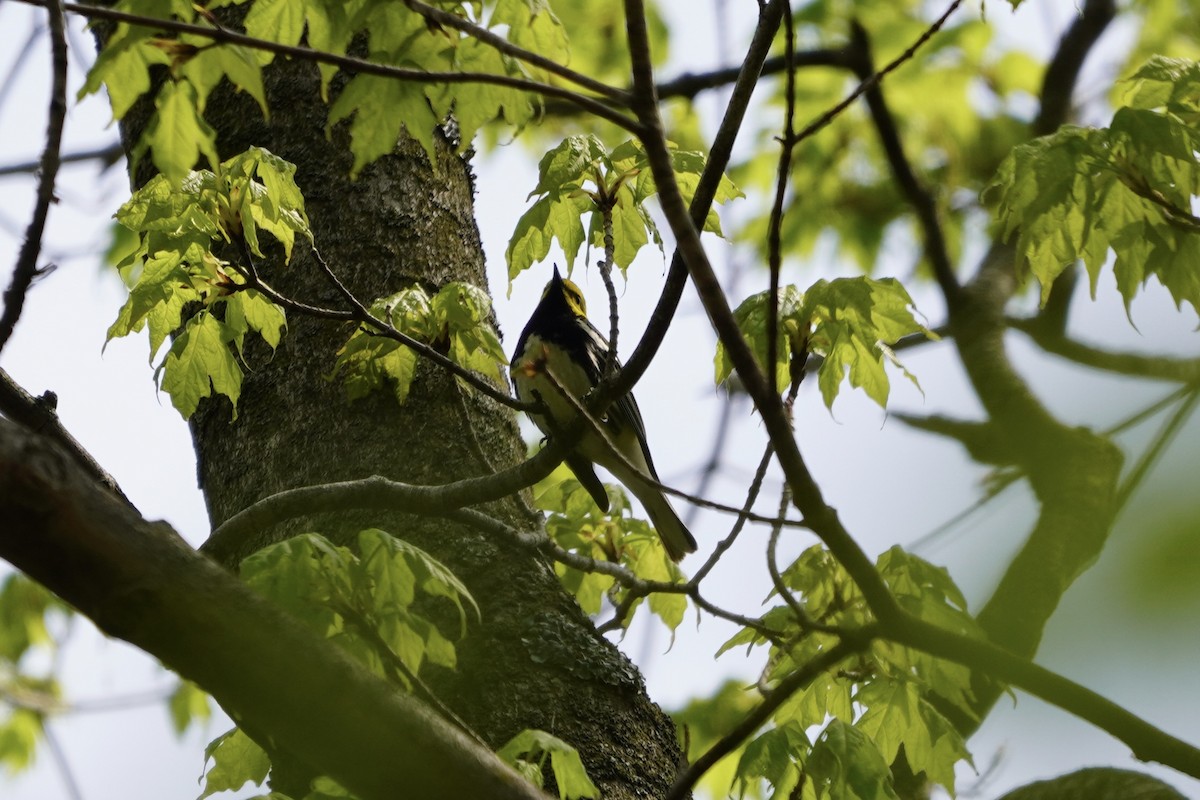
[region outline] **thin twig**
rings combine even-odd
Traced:
[[[578,418],[583,420],[591,434],[598,438],[609,451],[609,456],[617,460],[627,469],[637,474],[640,480],[666,493],[703,508],[747,517],[750,521],[800,528],[808,527],[803,521],[760,515],[747,510],[697,496],[663,483],[639,468],[615,444],[607,427],[599,421],[594,413],[570,392],[547,365],[542,365],[541,373],[565,402],[571,405]]]
[[[711,208],[753,94],[758,85],[762,67],[788,6],[787,0],[771,0],[762,11],[745,58],[689,207],[689,213],[694,224],[701,227]],[[636,347],[611,387],[608,397],[617,398],[630,391],[644,373],[658,351],[672,321],[688,279],[688,271],[681,252],[676,248],[660,298]]]
[[[54,186],[59,164],[62,136],[66,113],[67,48],[62,7],[57,0],[46,0],[52,57],[52,84],[45,144],[40,164],[40,176],[34,211],[14,269],[11,282],[4,294],[4,309],[0,319],[0,351],[5,347],[21,315],[27,292],[40,271],[37,264],[41,249],[41,243],[50,205],[54,200]]]
[[[777,169],[777,182],[774,200],[768,222],[768,256],[769,276],[768,311],[766,323],[768,380],[772,393],[779,393],[777,368],[778,346],[779,288],[782,256],[781,231],[784,213],[784,205],[790,176],[792,155],[795,147],[795,35],[792,14],[784,16],[785,38],[785,56],[788,65],[785,83],[785,112],[784,127],[780,140],[780,154]]]
[[[351,310],[332,309],[313,305],[293,299],[276,290],[261,277],[248,244],[242,236],[239,240],[244,264],[234,265],[246,280],[243,289],[254,289],[272,302],[286,309],[309,316],[335,321],[356,322],[371,328],[379,335],[394,340],[442,367],[494,400],[517,410],[536,411],[538,406],[521,402],[498,388],[489,381],[457,363],[428,345],[402,332],[389,323],[376,317],[339,279],[313,244],[311,252],[322,270],[350,306]]]
[[[909,47],[881,70],[871,75],[860,83],[846,98],[815,119],[798,133],[795,140],[797,144],[813,135],[831,122],[844,111],[862,94],[881,81],[894,70],[912,58],[919,49],[942,28],[949,17],[961,4],[962,0],[954,0],[944,14],[940,17]]]
[[[512,539],[522,546],[537,550],[563,565],[583,572],[601,574],[611,577],[629,591],[631,604],[638,599],[655,593],[682,594],[691,599],[696,605],[714,616],[755,631],[770,641],[781,641],[782,634],[766,625],[759,619],[739,614],[717,606],[702,596],[694,582],[676,583],[641,579],[621,564],[568,551],[558,545],[543,531],[521,532],[475,509],[464,508],[441,515],[447,518],[469,525],[487,533]]]
[[[43,720],[41,727],[43,737],[46,743],[47,748],[63,782],[66,796],[69,800],[83,800],[83,793],[71,767],[65,751],[57,736],[53,731],[47,720]]]
[[[827,503],[799,451],[780,397],[772,392],[739,327],[699,237],[699,230],[684,202],[672,168],[670,154],[654,94],[653,71],[642,0],[625,0],[627,34],[630,47],[634,93],[634,109],[646,133],[642,140],[658,191],[663,212],[677,241],[677,245],[712,324],[761,415],[807,527],[817,534],[857,583],[876,618],[884,622],[900,612],[897,602],[869,559],[838,519],[836,512]]]
[[[602,369],[601,374],[604,379],[611,380],[616,372],[618,361],[617,351],[619,331],[619,316],[617,292],[611,274],[614,259],[615,245],[613,226],[613,210],[616,199],[605,197],[599,208],[602,217],[603,231],[604,257],[599,266],[600,275],[605,287],[608,299],[610,329],[607,345],[608,349]]]
[[[875,73],[869,39],[864,28],[856,22],[852,26],[851,41],[852,67],[863,82],[867,106],[893,175],[903,194],[913,208],[923,233],[925,254],[948,307],[952,309],[961,303],[961,290],[948,249],[934,196],[918,179],[906,154],[894,119],[884,97],[879,80],[892,65],[880,73]],[[926,33],[925,40],[945,22],[962,0],[955,0],[943,15]],[[919,43],[906,52],[910,58]]]
[[[1163,453],[1166,447],[1175,437],[1181,427],[1193,413],[1200,398],[1200,387],[1192,387],[1186,398],[1175,412],[1164,424],[1148,449],[1144,452],[1128,475],[1118,488],[1116,498],[1116,515],[1126,505],[1129,499]]]
[[[691,582],[698,585],[717,564],[723,555],[733,544],[740,534],[749,518],[749,513],[757,499],[774,453],[772,446],[768,441],[752,480],[742,509],[730,531],[718,544],[705,562],[692,578]]]
[[[370,311],[344,284],[328,264],[314,244],[312,248],[313,256],[325,274],[343,297],[352,306],[354,319],[373,328],[381,335],[403,344],[421,355],[446,369],[489,397],[511,408],[528,412],[539,411],[539,405],[519,401],[472,371],[463,367],[428,345],[400,331],[388,322],[373,315]]]
[[[102,168],[106,168],[114,164],[125,155],[123,146],[119,141],[99,148],[63,154],[59,158],[60,165],[72,164],[93,161],[99,162]],[[40,161],[26,161],[0,166],[0,177],[5,177],[28,174],[40,170]]]

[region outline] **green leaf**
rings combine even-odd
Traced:
[[[902,285],[894,278],[880,279],[859,277],[818,281],[806,291],[798,317],[812,326],[807,341],[812,352],[825,356],[817,377],[827,407],[831,408],[848,369],[851,387],[862,388],[882,407],[886,408],[890,385],[884,367],[885,360],[900,366],[889,346],[909,335],[937,336],[916,320],[912,312],[912,300]],[[916,378],[901,366],[902,372],[919,388]]]
[[[922,696],[915,685],[906,681],[876,680],[866,685],[855,699],[867,709],[854,726],[873,740],[887,763],[892,763],[902,745],[908,763],[915,773],[924,772],[932,782],[940,784],[953,796],[954,792],[954,767],[959,760],[971,760],[962,738],[953,725]]]
[[[145,139],[151,149],[154,165],[173,183],[178,183],[193,169],[202,154],[213,167],[220,163],[216,145],[216,132],[202,117],[198,106],[199,100],[196,90],[189,81],[169,81],[164,83],[155,102],[156,112],[146,131]]]
[[[349,82],[330,108],[328,124],[329,129],[340,121],[354,116],[350,125],[351,151],[355,157],[350,176],[357,176],[365,166],[382,156],[393,152],[402,129],[423,146],[431,162],[436,163],[433,136],[438,123],[419,83],[387,79],[372,75],[358,75]]]
[[[358,558],[346,548],[335,546],[318,534],[309,533],[293,537],[262,549],[241,561],[240,576],[251,588],[278,604],[322,635],[328,636],[340,631],[340,620],[329,605],[337,594],[349,595],[353,579],[352,570]]]
[[[1080,259],[1087,266],[1093,293],[1110,249],[1115,255],[1114,272],[1127,308],[1145,282],[1154,276],[1170,291],[1177,305],[1186,302],[1200,309],[1200,284],[1195,267],[1197,230],[1191,211],[1194,197],[1200,192],[1200,163],[1194,155],[1200,147],[1200,106],[1195,99],[1195,88],[1200,85],[1200,68],[1193,62],[1153,59],[1134,74],[1129,106],[1118,109],[1106,129],[1063,128],[1053,134],[1015,148],[1001,166],[984,196],[993,204],[1005,235],[1017,237],[1017,251],[1042,285],[1043,303],[1056,276]]]
[[[225,326],[208,312],[203,310],[187,321],[183,332],[173,343],[161,368],[160,388],[171,396],[172,403],[185,419],[190,418],[197,408],[201,399],[211,397],[214,392],[225,396],[231,401],[235,419],[237,401],[240,395],[242,372],[229,346],[231,338]]]
[[[547,512],[546,531],[560,547],[585,557],[618,562],[644,580],[678,583],[686,579],[681,570],[667,555],[658,536],[647,522],[632,516],[629,502],[623,490],[616,485],[606,485],[610,503],[609,514],[602,513],[591,496],[565,465],[561,466],[534,487],[535,503],[540,510]],[[625,598],[627,590],[616,586],[612,577],[592,572],[583,572],[556,563],[555,570],[564,588],[575,596],[586,613],[599,614],[605,597],[617,605]],[[661,592],[650,595],[648,607],[673,632],[682,621],[688,605],[686,594]],[[622,622],[627,626],[633,618],[632,611],[640,605],[639,600]]]
[[[8,775],[14,775],[27,769],[33,764],[37,749],[37,745],[43,734],[42,720],[39,714],[29,709],[13,708],[6,718],[0,720],[0,763]]]
[[[153,29],[120,24],[112,37],[100,51],[77,95],[80,100],[88,95],[98,92],[102,86],[107,90],[112,107],[114,120],[122,119],[136,100],[151,89],[149,71],[150,65],[167,64],[169,60],[164,52],[149,42],[154,33]]]
[[[898,800],[898,796],[893,788],[889,766],[877,747],[862,732],[839,720],[832,720],[815,743],[807,762],[807,771],[819,796],[833,800]]]
[[[467,588],[450,569],[424,551],[412,544],[379,529],[369,529],[360,532],[358,540],[362,561],[370,576],[375,579],[377,587],[386,582],[391,571],[403,569],[408,571],[405,581],[411,580],[413,585],[427,595],[449,600],[459,612],[461,634],[465,633],[467,622],[466,606],[471,608],[477,621],[481,619],[480,609]],[[386,613],[393,599],[377,595],[375,610]],[[406,608],[407,604],[397,604],[397,608]]]
[[[168,708],[175,733],[181,735],[195,722],[205,722],[211,718],[211,708],[209,702],[209,696],[201,689],[190,681],[181,680],[175,690],[168,699]]]
[[[518,89],[479,82],[464,83],[443,84],[438,91],[435,101],[440,111],[452,111],[458,124],[461,148],[469,147],[477,131],[485,125],[499,119],[518,130],[534,118],[536,111],[533,95]],[[524,77],[523,65],[498,52],[495,48],[469,36],[458,43],[454,51],[455,67],[458,71]]]
[[[560,800],[574,800],[578,798],[598,798],[600,794],[598,789],[589,778],[576,750],[564,741],[541,730],[525,730],[515,736],[498,751],[497,756],[514,768],[521,761],[531,764],[543,764],[545,756],[549,755],[552,771],[559,790]],[[519,770],[526,778],[532,778],[533,771],[527,767]],[[540,780],[532,780],[536,785],[541,786]],[[541,769],[537,769],[536,775],[540,778]]]
[[[644,150],[636,140],[629,140],[608,153],[595,135],[569,136],[540,159],[538,183],[528,198],[539,198],[518,222],[506,251],[510,283],[521,272],[547,256],[552,240],[557,237],[571,269],[584,237],[583,215],[590,212],[587,237],[592,246],[604,247],[603,216],[597,204],[603,202],[611,206],[614,241],[614,262],[625,271],[643,246],[653,240],[662,252],[662,238],[643,202],[657,192]],[[671,156],[681,190],[688,201],[694,192],[705,163],[703,154],[678,150],[672,145]],[[742,194],[723,176],[716,197],[719,203]],[[721,231],[715,215],[711,213],[704,230]]]
[[[211,759],[213,764],[204,775],[204,790],[197,800],[203,800],[216,792],[238,790],[249,781],[261,786],[270,768],[270,761],[265,751],[237,727],[211,741],[205,751],[205,764]]]
[[[566,259],[568,270],[572,268],[585,237],[581,216],[594,205],[587,195],[552,195],[540,199],[519,218],[506,250],[506,257],[509,267],[508,272],[511,292],[511,283],[522,271],[545,259],[549,252],[552,240],[557,239]]]
[[[224,44],[223,45],[202,50],[183,64],[177,71],[194,86],[197,96],[197,108],[203,113],[209,94],[226,78],[237,90],[244,91],[257,101],[265,119],[270,117],[263,80],[261,60],[265,60],[261,51],[256,51],[240,45]],[[256,2],[252,9],[258,7]]]
[[[286,316],[284,310],[255,290],[244,290],[236,293],[225,299],[225,325],[239,353],[242,352],[245,334],[250,331],[258,332],[271,348],[275,349],[281,341],[283,329],[286,325]]]
[[[741,794],[757,789],[758,781],[764,780],[773,787],[772,798],[783,800],[793,797],[793,793],[800,782],[805,761],[812,746],[800,725],[792,722],[765,732],[747,744],[737,765],[736,783],[741,785]]]
[[[776,333],[777,360],[774,366],[776,373],[776,383],[782,392],[787,386],[789,381],[789,364],[792,357],[801,351],[807,331],[807,327],[800,315],[803,296],[795,285],[780,286],[778,305],[778,327]],[[735,309],[734,316],[745,340],[753,352],[760,367],[765,369],[768,355],[769,337],[767,330],[769,308],[768,291],[750,296]],[[732,375],[733,365],[723,344],[718,343],[715,359],[715,378],[718,385],[725,382]]]
[[[306,8],[311,5],[322,5],[292,0],[255,0],[245,17],[244,24],[247,35],[290,46],[299,44],[305,29]]]
[[[19,573],[10,573],[0,583],[0,670],[6,669],[4,662],[15,668],[27,652],[40,645],[51,645],[53,641],[46,627],[46,615],[52,610],[66,611],[66,607],[52,594],[39,584]]]

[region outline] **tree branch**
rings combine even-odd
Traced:
[[[34,211],[14,269],[11,282],[4,294],[4,309],[0,319],[0,351],[8,341],[22,312],[26,294],[40,272],[37,263],[41,249],[41,242],[50,205],[54,200],[54,185],[58,169],[62,136],[66,113],[67,47],[62,9],[58,0],[46,0],[52,57],[52,83],[47,125],[46,142],[40,162],[40,176]]]
[[[109,167],[125,157],[124,149],[119,141],[95,149],[62,154],[59,159],[60,165],[97,161],[103,169]],[[0,177],[6,177],[31,173],[37,171],[41,168],[41,160],[22,162],[0,166]]]
[[[339,650],[193,550],[166,524],[148,522],[102,489],[59,448],[5,420],[0,424],[0,555],[84,613],[106,633],[134,644],[211,693],[238,722],[271,735],[272,743],[308,761],[365,800],[392,800],[399,785],[421,798],[478,797],[545,800],[546,796],[419,702],[393,690]]]
[[[487,29],[475,24],[460,16],[416,0],[402,0],[408,8],[432,23],[460,31],[504,54],[543,70],[591,91],[621,105],[627,105],[628,100],[626,92],[568,68],[550,59],[520,47]]]
[[[874,69],[870,43],[864,28],[856,22],[852,25],[850,46],[852,68],[866,87],[865,97],[868,109],[894,177],[902,192],[915,212],[924,237],[925,255],[948,306],[958,304],[961,291],[947,247],[934,196],[918,179],[904,150],[897,127],[886,102],[878,79],[873,81]],[[930,30],[936,29],[959,5],[955,2]]]
[[[1090,346],[1074,340],[1043,324],[1039,316],[1031,319],[1009,318],[1008,325],[1030,336],[1042,350],[1070,361],[1102,371],[1123,375],[1190,384],[1200,382],[1200,359],[1184,359],[1105,350]]]
[[[713,204],[718,186],[731,157],[733,146],[741,127],[753,93],[758,84],[762,67],[788,6],[787,0],[771,0],[762,11],[745,58],[688,210],[694,225],[701,226]],[[660,298],[635,349],[609,390],[600,396],[615,399],[630,391],[644,373],[659,349],[676,311],[688,278],[688,270],[681,252],[676,248]]]
[[[221,44],[234,44],[291,58],[331,65],[355,74],[365,74],[405,81],[428,83],[480,83],[504,86],[566,101],[589,113],[636,133],[636,127],[628,117],[605,103],[565,88],[528,79],[488,73],[466,72],[437,72],[397,67],[355,57],[319,51],[305,46],[292,46],[257,38],[230,30],[129,13],[106,7],[66,2],[61,5],[65,10],[92,19],[103,19],[178,33],[200,36]],[[44,7],[56,0],[17,0],[26,4]]]
[[[825,503],[820,490],[800,455],[779,395],[774,394],[743,337],[699,237],[698,227],[689,214],[676,184],[655,95],[648,39],[641,0],[625,0],[627,33],[630,45],[635,89],[633,107],[645,131],[643,141],[665,215],[675,237],[680,252],[714,328],[761,415],[806,526],[821,539],[858,584],[876,617],[883,622],[900,612],[896,602],[869,559],[838,520],[836,512]]]
[[[48,391],[39,397],[32,396],[16,383],[6,371],[0,368],[0,412],[9,419],[36,434],[41,435],[55,442],[69,453],[78,465],[109,491],[128,504],[128,500],[113,477],[98,464],[87,450],[64,428],[55,411],[57,399],[53,392]]]

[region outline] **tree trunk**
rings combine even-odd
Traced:
[[[303,531],[317,531],[346,544],[364,527],[379,527],[432,553],[465,582],[482,609],[482,623],[472,624],[460,646],[457,671],[432,667],[427,679],[439,697],[495,748],[526,727],[545,730],[578,747],[589,774],[606,798],[661,797],[674,778],[681,758],[671,720],[647,697],[641,674],[611,643],[603,639],[558,582],[544,558],[516,545],[443,520],[392,513],[367,512],[305,519],[256,534],[226,566],[264,545]],[[290,314],[286,336],[274,355],[264,346],[246,349],[248,364],[236,421],[225,398],[204,402],[191,421],[201,485],[214,526],[261,498],[289,488],[378,475],[413,483],[432,484],[496,471],[515,464],[525,453],[512,410],[463,388],[438,366],[422,362],[405,405],[385,391],[351,403],[337,380],[329,380],[336,352],[352,330],[347,325]],[[210,98],[206,115],[217,131],[223,159],[257,144],[295,164],[319,251],[345,284],[365,303],[417,283],[432,292],[453,279],[487,287],[482,250],[473,215],[473,184],[468,164],[443,138],[434,167],[421,147],[405,137],[392,154],[369,166],[352,182],[345,125],[325,136],[326,113],[314,65],[278,60],[265,73],[272,117],[265,122],[252,101],[223,87]],[[290,267],[275,252],[258,268],[268,282],[296,299],[338,308],[340,296],[300,244]],[[527,529],[542,523],[523,498],[513,498],[486,509],[511,525]],[[144,99],[123,121],[126,148],[139,138],[151,105]],[[302,779],[276,788],[302,794]]]

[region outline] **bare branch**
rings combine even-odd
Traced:
[[[8,341],[22,312],[26,294],[40,271],[37,264],[41,249],[42,238],[50,205],[54,200],[54,184],[58,169],[62,135],[66,113],[67,47],[62,9],[58,0],[47,0],[48,24],[52,55],[52,84],[45,146],[40,162],[40,176],[34,211],[21,248],[10,285],[4,294],[4,309],[0,319],[0,351]]]
[[[676,182],[654,92],[653,74],[643,8],[640,0],[625,0],[627,30],[633,67],[634,108],[645,131],[643,141],[665,215],[677,241],[678,250],[692,278],[713,326],[761,415],[807,527],[817,534],[858,584],[872,610],[882,622],[900,613],[895,600],[869,559],[838,520],[836,512],[826,504],[797,447],[781,398],[771,389],[738,326],[728,302],[700,240],[698,226],[687,210]]]
[[[14,422],[57,443],[69,453],[78,465],[109,491],[124,502],[129,503],[115,479],[101,467],[87,451],[62,425],[55,411],[57,399],[53,392],[48,391],[39,397],[32,396],[16,383],[6,371],[0,368],[0,413]]]
[[[82,163],[93,161],[97,161],[102,169],[112,166],[125,156],[124,148],[119,141],[96,149],[63,154],[59,158],[60,165]],[[0,177],[6,177],[33,173],[40,169],[41,161],[29,161],[0,166]]]
[[[904,150],[897,127],[885,100],[879,81],[870,79],[875,76],[869,39],[864,28],[856,22],[852,27],[851,41],[852,67],[867,87],[865,97],[869,111],[893,174],[903,194],[914,209],[924,236],[925,252],[947,305],[952,306],[959,303],[961,290],[948,251],[934,196],[918,179]],[[927,33],[941,25],[957,6],[956,1]]]
[[[1008,325],[1027,334],[1045,351],[1073,362],[1107,372],[1124,375],[1192,384],[1200,381],[1200,359],[1186,359],[1146,355],[1135,353],[1103,350],[1077,341],[1048,328],[1039,317],[1031,319],[1009,318]]]

